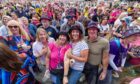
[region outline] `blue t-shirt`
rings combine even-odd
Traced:
[[[56,28],[52,28],[50,25],[49,27],[45,29],[49,36],[55,39],[56,39],[58,34],[56,30],[54,29]]]

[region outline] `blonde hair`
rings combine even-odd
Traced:
[[[2,18],[2,22],[4,25],[4,18],[7,18],[9,20],[13,19],[9,16],[5,15],[3,15]]]
[[[44,29],[40,27],[40,28],[37,29],[36,36],[36,41],[40,41],[39,36],[40,31],[41,32],[45,32],[46,34],[46,39],[48,39],[48,37],[49,37],[47,33]]]
[[[27,20],[28,22],[28,19],[27,18],[23,16],[24,17],[19,18],[22,20]]]
[[[23,28],[18,21],[14,20],[10,20],[7,24],[7,26],[15,24],[15,25],[19,27],[19,33],[23,36],[25,36],[25,40],[26,39],[30,41],[30,38],[27,33]],[[13,35],[11,31],[9,30],[8,34],[9,32],[9,35]],[[9,29],[9,28],[8,27],[8,29]]]

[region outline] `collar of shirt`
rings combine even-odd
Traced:
[[[96,40],[92,41],[91,42],[87,36],[87,41],[92,43],[97,42],[99,41],[100,37],[98,36]]]

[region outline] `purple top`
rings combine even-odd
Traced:
[[[127,50],[129,49],[127,49],[120,44],[120,40],[119,40],[117,45],[117,42],[114,40],[110,42],[110,52],[108,53],[115,55],[115,57],[113,61],[117,67],[121,67],[122,59],[126,57],[127,55]],[[109,69],[113,69],[112,68],[109,64]]]

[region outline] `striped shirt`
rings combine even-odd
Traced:
[[[88,49],[89,49],[87,43],[83,40],[80,41],[76,43],[72,43],[72,54],[75,56],[80,56],[81,51]],[[71,67],[71,68],[76,70],[83,71],[83,70],[85,63],[86,62],[80,62],[76,60],[75,61],[74,63]]]

